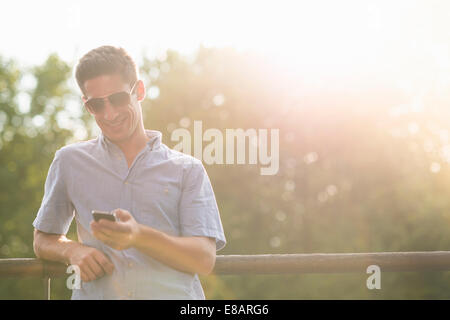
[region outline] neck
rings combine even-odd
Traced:
[[[126,156],[131,156],[135,155],[141,151],[145,146],[146,144],[150,139],[146,134],[143,126],[141,125],[136,128],[136,129],[130,137],[126,140],[122,141],[114,142],[122,151]]]

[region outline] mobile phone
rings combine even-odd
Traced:
[[[96,210],[93,210],[92,213],[94,219],[97,223],[100,219],[105,219],[114,222],[116,221],[116,218],[114,214],[109,212],[100,211]]]

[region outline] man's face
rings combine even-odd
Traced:
[[[93,113],[89,110],[94,115],[96,122],[102,131],[107,138],[116,143],[125,142],[132,136],[138,126],[142,116],[140,107],[138,101],[143,100],[143,84],[139,81],[135,86],[134,92],[131,95],[130,104],[119,107],[112,106],[108,99],[104,99],[105,106],[102,112],[98,113]],[[122,81],[121,75],[103,75],[98,77],[84,81],[84,87],[86,96],[82,98],[85,101],[92,98],[97,98],[106,97],[114,93],[122,91],[131,92],[131,85]]]

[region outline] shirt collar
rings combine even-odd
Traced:
[[[146,136],[150,138],[150,139],[147,143],[147,147],[150,151],[158,149],[160,147],[162,139],[162,133],[159,131],[153,130],[149,130],[145,129]],[[99,137],[99,142],[107,149],[116,149],[119,147],[115,144],[100,132]]]
[[[145,130],[146,135],[151,139],[147,142],[148,147],[149,145],[150,150],[155,150],[159,148],[161,144],[162,138],[162,134],[160,131],[154,130]]]

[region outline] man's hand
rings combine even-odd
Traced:
[[[81,279],[85,282],[89,282],[101,277],[106,274],[113,274],[114,266],[110,260],[100,251],[95,248],[85,246],[79,247],[72,251],[68,262],[72,265],[77,265],[80,269],[81,275]]]
[[[93,220],[90,225],[94,237],[117,250],[122,250],[127,249],[133,246],[139,231],[139,225],[133,217],[128,211],[121,209],[117,209],[112,212],[114,212],[119,221],[113,222],[105,219],[101,219],[97,222]]]
[[[84,245],[66,238],[66,236],[62,234],[52,234],[43,232],[35,229],[34,234],[33,248],[37,257],[41,259],[60,262],[67,264],[76,265],[80,268],[81,274],[81,279],[86,282],[94,280],[104,275],[106,273],[111,275],[115,267],[105,254],[95,248]]]
[[[105,219],[101,219],[97,222],[93,221],[90,224],[94,237],[113,248],[117,250],[123,250],[132,247],[149,256],[179,271],[190,273],[209,274],[213,269],[216,257],[216,244],[214,238],[198,236],[184,237],[172,236],[148,226],[137,223],[133,217],[128,211],[121,209],[117,209],[113,211],[120,221],[113,222]]]

